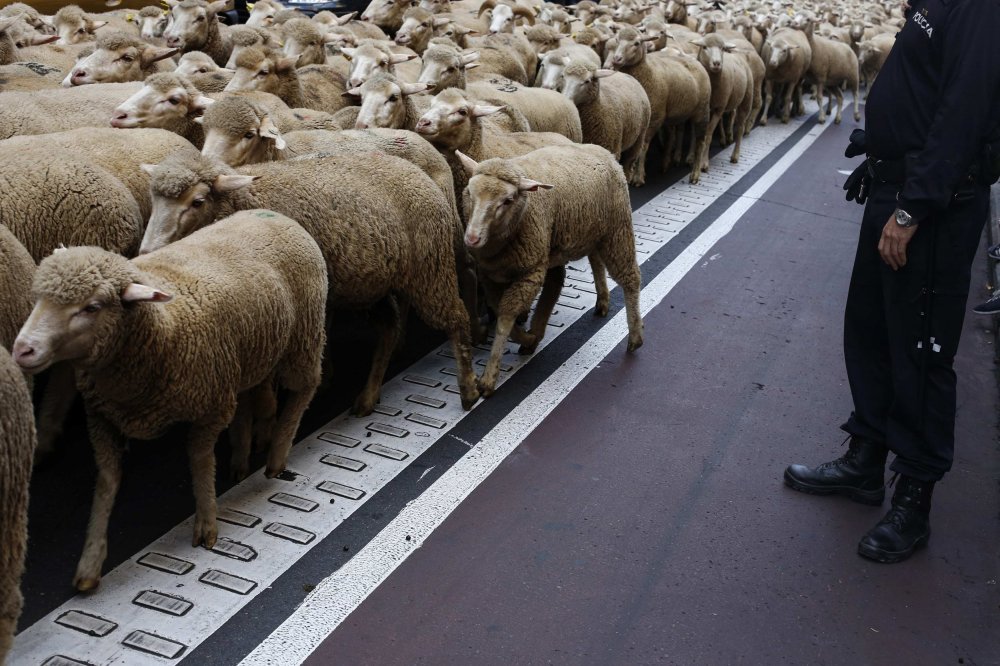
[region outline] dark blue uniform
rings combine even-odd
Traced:
[[[987,141],[996,137],[1000,108],[1000,0],[911,0],[906,22],[866,101],[867,148],[870,158],[905,162],[905,177],[899,182],[873,182],[866,206],[845,314],[845,358],[855,409],[844,428],[851,434],[885,443],[897,456],[891,469],[921,481],[937,481],[952,467],[956,400],[956,379],[953,367],[967,304],[971,268],[988,213],[989,187],[969,176]],[[908,247],[906,266],[895,272],[882,261],[877,248],[884,227],[897,205],[920,223]]]

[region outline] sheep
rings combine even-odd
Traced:
[[[478,10],[478,17],[488,10],[492,10],[488,29],[490,33],[512,33],[516,22],[520,17],[530,26],[535,24],[535,16],[532,10],[515,2],[508,3],[495,0],[483,0]]]
[[[468,83],[466,87],[469,94],[479,99],[489,99],[517,109],[526,117],[533,132],[552,132],[560,134],[575,142],[583,141],[583,136],[579,114],[574,104],[557,92],[540,88],[527,87],[501,77],[493,77],[483,80],[479,80]]]
[[[448,40],[460,48],[468,48],[468,38],[478,31],[465,26],[458,22],[457,17],[451,14],[438,14],[435,19],[441,19],[442,23],[435,20],[434,36],[438,38],[443,38]]]
[[[141,9],[136,18],[138,24],[140,29],[140,37],[147,42],[154,43],[158,40],[162,40],[164,31],[168,23],[169,12],[156,6],[148,6]]]
[[[20,586],[28,540],[27,522],[28,516],[29,486],[36,438],[30,394],[22,374],[14,363],[4,345],[0,345],[0,503],[3,507],[0,517],[0,545],[3,551],[0,557],[0,663],[4,663],[12,644],[23,602]]]
[[[562,38],[562,34],[550,25],[542,24],[537,24],[526,29],[524,32],[525,37],[531,45],[539,57],[550,51],[557,49],[561,46]]]
[[[352,88],[358,88],[367,80],[379,72],[391,74],[405,80],[415,79],[419,72],[419,62],[416,75],[412,77],[403,75],[397,72],[396,66],[405,63],[416,60],[418,56],[414,53],[394,53],[387,43],[383,43],[372,40],[362,40],[357,47],[341,49],[341,53],[351,62],[347,84]]]
[[[142,88],[115,108],[111,122],[112,127],[129,129],[140,127],[167,129],[185,138],[200,149],[204,140],[202,126],[196,121],[213,102],[212,98],[203,94],[187,79],[172,73],[161,73],[149,77],[144,83]],[[291,109],[277,97],[265,92],[245,91],[233,93],[223,93],[220,97],[235,95],[249,99],[265,108],[274,122],[284,131],[300,129],[321,129],[331,127],[332,117],[328,114],[308,109]]]
[[[155,46],[122,32],[110,32],[98,38],[94,52],[78,61],[65,78],[62,85],[67,87],[98,83],[109,83],[135,81],[142,81],[150,74],[171,69],[173,65],[166,66],[162,61],[178,53],[176,48]]]
[[[224,66],[228,69],[235,69],[237,59],[242,50],[251,47],[261,47],[265,49],[278,49],[282,46],[270,31],[260,28],[251,27],[247,24],[233,26],[229,32],[232,48],[229,58]]]
[[[347,93],[361,97],[361,105],[358,109],[354,129],[367,129],[371,127],[403,129],[414,129],[420,114],[414,101],[414,96],[427,90],[428,85],[421,83],[405,83],[388,74],[380,73],[369,79],[360,88],[353,88]]]
[[[26,62],[7,65],[0,65],[0,92],[31,92],[61,87],[62,77],[62,71],[58,68],[31,62]],[[6,99],[0,95],[0,100]]]
[[[40,134],[82,127],[106,127],[116,105],[121,101],[141,88],[141,82],[98,84],[53,91],[49,94],[41,95],[29,92],[5,92],[0,95],[0,140],[16,135]]]
[[[430,89],[442,90],[449,87],[466,88],[466,70],[478,66],[476,61],[480,58],[478,52],[472,52],[464,53],[456,47],[438,42],[430,44],[423,54],[421,72],[416,82],[427,84]]]
[[[394,35],[402,25],[405,11],[411,7],[411,0],[371,0],[366,9],[361,13],[360,21],[369,22],[378,27],[388,35]]]
[[[593,50],[579,44],[575,44],[547,52],[541,57],[537,74],[533,86],[553,90],[559,87],[563,71],[570,63],[592,64],[596,67],[600,66],[601,60]]]
[[[182,55],[178,61],[174,73],[186,78],[199,90],[204,93],[217,93],[222,91],[232,78],[235,72],[227,69],[221,68],[207,55],[197,51],[192,51]]]
[[[793,96],[797,99],[798,106],[801,106],[801,84],[809,70],[812,58],[812,50],[807,37],[800,31],[788,28],[778,28],[767,39],[762,48],[762,54],[766,67],[763,110],[760,124],[766,126],[771,107],[775,85],[784,85],[784,96],[780,118],[782,123],[788,123],[792,114]]]
[[[197,50],[206,53],[220,66],[224,66],[229,58],[232,46],[228,31],[224,32],[216,16],[220,12],[225,10],[228,4],[227,0],[216,0],[210,3],[203,0],[165,0],[170,7],[170,23],[164,32],[164,36],[167,46],[177,48],[184,52]]]
[[[12,346],[18,331],[30,313],[32,305],[30,294],[30,287],[35,269],[35,262],[23,245],[6,226],[0,224],[0,264],[5,268],[0,273],[0,346],[8,349]],[[448,175],[450,181],[450,171]]]
[[[698,60],[708,73],[711,82],[710,117],[700,165],[707,169],[709,144],[715,130],[719,125],[723,115],[729,113],[733,114],[733,136],[727,137],[724,130],[724,145],[730,137],[735,144],[730,157],[731,163],[738,163],[742,139],[753,102],[753,74],[745,59],[739,55],[729,55],[737,48],[718,34],[710,33],[693,43],[702,48]]]
[[[825,123],[827,110],[824,105],[824,96],[827,86],[831,86],[838,103],[834,123],[839,125],[842,119],[843,97],[842,85],[846,83],[853,93],[854,119],[860,120],[858,93],[859,89],[859,65],[857,56],[848,44],[813,34],[813,24],[805,31],[812,53],[807,78],[816,85],[816,96],[819,106],[818,122]]]
[[[301,67],[313,64],[326,64],[327,60],[325,36],[318,25],[309,19],[293,19],[282,25],[282,32],[284,39],[283,52],[285,56],[296,59],[296,66]]]
[[[649,125],[650,105],[646,92],[634,78],[611,70],[601,69],[586,63],[573,63],[564,70],[562,93],[577,106],[582,124],[584,142],[602,146],[620,160],[627,176],[635,170],[635,162]]]
[[[488,301],[498,316],[491,353],[478,385],[483,398],[494,395],[502,355],[509,337],[520,344],[520,354],[533,353],[542,339],[549,316],[564,284],[566,262],[589,256],[597,292],[596,316],[607,316],[610,302],[604,267],[623,288],[628,320],[628,352],[635,352],[643,343],[643,326],[639,309],[640,273],[636,258],[628,187],[623,172],[610,154],[594,146],[559,146],[540,149],[512,159],[492,159],[480,163],[458,152],[469,181],[462,198],[468,219],[464,240],[478,262],[480,276]],[[536,296],[540,298],[527,332],[516,325],[516,318],[528,309]]]
[[[152,250],[236,210],[265,206],[293,216],[316,238],[327,260],[330,280],[330,307],[369,309],[373,304],[380,307],[378,346],[366,386],[355,401],[353,411],[361,416],[371,413],[380,394],[382,379],[399,334],[398,312],[384,306],[390,294],[405,298],[427,324],[448,334],[458,363],[458,380],[463,407],[469,409],[479,399],[471,364],[469,316],[459,295],[454,248],[458,226],[450,206],[436,184],[416,166],[399,158],[374,152],[361,161],[353,154],[246,166],[239,171],[203,157],[168,159],[151,170],[154,207],[141,250]],[[189,209],[196,199],[200,205]]]
[[[467,183],[465,171],[455,156],[455,151],[460,151],[476,159],[519,156],[542,147],[558,145],[573,145],[572,141],[563,135],[549,132],[522,132],[506,133],[484,123],[485,118],[504,110],[501,106],[480,104],[470,99],[466,92],[455,88],[449,88],[435,96],[430,107],[418,121],[415,131],[437,147],[449,161],[455,183],[455,193],[461,192]]]
[[[35,8],[21,2],[14,2],[0,9],[0,17],[19,16],[27,25],[43,34],[50,35],[55,33],[53,26],[49,23],[47,18],[43,17]]]
[[[0,18],[0,64],[4,65],[13,63],[21,60],[20,50],[24,45],[45,44],[54,41],[55,37],[42,35],[33,30],[29,32],[25,30],[27,26],[22,22],[21,15],[14,15]],[[27,32],[27,37],[22,36]]]
[[[253,5],[245,25],[250,28],[268,28],[273,25],[275,12],[276,13],[284,8],[279,2],[271,0],[257,0]]]
[[[489,78],[496,76],[500,76],[523,85],[528,85],[532,79],[521,59],[501,44],[493,45],[481,41],[473,45],[479,56],[477,71],[469,73],[469,78],[474,79],[478,77]]]
[[[414,6],[405,12],[403,22],[394,39],[396,44],[411,49],[418,54],[423,54],[434,34],[434,29],[438,26],[447,24],[449,19],[437,17],[429,11]]]
[[[236,72],[224,90],[228,92],[251,90],[273,93],[290,107],[304,107],[332,114],[350,104],[344,95],[347,89],[342,75],[328,65],[312,65],[296,70],[294,58],[285,57],[281,53],[273,51],[268,52],[256,47],[250,47],[241,52],[237,60]]]
[[[17,15],[0,19],[0,66],[22,62],[29,62],[58,68],[61,71],[73,66],[79,56],[93,45],[87,44],[67,45],[63,46],[51,44],[58,37],[51,35],[43,35],[28,27]]]
[[[94,40],[99,29],[109,26],[109,30],[123,30],[128,31],[132,28],[125,21],[111,17],[100,20],[86,13],[77,5],[65,5],[52,17],[52,24],[59,37],[57,44],[64,45],[71,45]]]
[[[524,69],[525,79],[513,79],[526,85],[532,80],[537,69],[538,57],[534,49],[525,37],[518,34],[504,33],[491,33],[485,36],[469,40],[470,47],[482,50],[486,46],[506,53],[507,56],[516,58]],[[488,66],[485,56],[482,60],[484,73],[492,71]]]
[[[214,446],[219,435],[233,420],[241,394],[272,382],[287,395],[278,418],[265,472],[270,479],[282,471],[301,417],[320,382],[327,289],[325,262],[314,240],[293,220],[267,210],[250,210],[235,215],[159,251],[131,260],[95,247],[75,247],[55,253],[41,263],[33,281],[34,308],[13,346],[13,356],[22,370],[34,374],[60,361],[72,362],[84,402],[98,473],[85,545],[73,581],[79,591],[97,588],[107,549],[107,525],[120,482],[125,438],[154,439],[175,423],[190,423],[187,439],[196,506],[192,545],[214,546],[217,539]],[[222,336],[227,345],[211,344]]]
[[[863,40],[858,43],[859,70],[866,87],[870,89],[886,60],[895,40],[895,36],[891,34],[883,34],[876,36],[869,40]]]
[[[605,32],[601,30],[596,26],[588,26],[588,27],[574,34],[572,38],[575,43],[589,48],[595,52],[602,61],[606,57],[606,43],[612,36],[610,32]]]
[[[699,110],[701,99],[694,93],[687,92],[682,96],[675,96],[670,84],[673,79],[684,81],[690,79],[689,84],[697,89],[698,80],[692,79],[691,70],[662,52],[646,53],[646,42],[653,41],[651,37],[642,35],[632,27],[623,27],[615,37],[608,41],[608,54],[605,65],[634,77],[647,93],[651,110],[649,125],[630,180],[633,185],[640,186],[645,183],[645,161],[649,146],[654,136],[666,120],[674,102],[684,100]],[[697,182],[701,169],[696,158],[690,177],[692,182]],[[700,123],[702,118],[695,118],[695,123]]]

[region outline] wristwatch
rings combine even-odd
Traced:
[[[917,222],[913,218],[911,214],[902,209],[897,207],[894,214],[897,224],[901,227],[908,228],[916,226]]]

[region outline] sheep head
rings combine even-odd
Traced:
[[[155,62],[171,57],[179,51],[175,48],[154,46],[123,32],[113,32],[98,39],[96,47],[92,53],[79,59],[61,84],[66,87],[98,83],[112,83],[144,80],[148,70]]]
[[[249,47],[242,51],[236,61],[235,73],[229,83],[224,90],[228,92],[244,90],[253,90],[264,92],[276,93],[280,91],[283,82],[288,76],[294,76],[298,58],[288,57],[277,51],[269,51],[256,47]]]
[[[351,63],[348,78],[348,84],[353,88],[357,88],[370,78],[379,73],[383,73],[395,75],[395,65],[418,57],[414,54],[396,54],[391,52],[387,46],[373,40],[363,40],[356,48],[345,48],[340,51]]]
[[[409,48],[419,53],[425,50],[434,32],[436,19],[430,11],[416,7],[406,10],[402,24],[395,37],[395,43]],[[443,23],[448,21],[444,18]]]
[[[415,131],[437,146],[452,150],[467,147],[475,125],[479,123],[478,118],[500,112],[504,107],[477,104],[469,100],[464,91],[452,88],[439,92],[432,101],[431,105],[416,124]]]
[[[201,50],[208,42],[211,32],[218,30],[217,13],[225,10],[229,0],[217,0],[207,3],[202,0],[171,0],[170,22],[164,33],[166,45],[186,51],[193,50]]]
[[[57,251],[43,260],[35,274],[32,287],[35,304],[30,316],[19,332],[12,349],[13,358],[24,373],[36,374],[61,361],[74,361],[83,365],[95,366],[115,352],[116,346],[128,343],[115,333],[123,318],[134,315],[140,303],[167,303],[173,298],[165,291],[143,283],[144,277],[129,261],[120,255],[94,247],[75,247]]]
[[[527,205],[527,194],[543,189],[553,189],[551,185],[529,178],[523,169],[510,160],[493,159],[478,163],[462,153],[455,151],[469,179],[467,187],[463,194],[463,204],[468,222],[464,238],[465,245],[473,250],[483,249],[491,240],[495,244],[502,243],[517,226]]]
[[[701,63],[710,74],[715,74],[722,71],[725,52],[726,53],[736,50],[736,45],[728,42],[717,34],[711,33],[701,38],[691,41],[692,45],[699,47],[699,51],[698,58]]]
[[[381,73],[374,76],[358,88],[352,88],[344,94],[361,97],[361,103],[354,129],[382,128],[395,129],[405,129],[407,114],[407,105],[413,103],[406,100],[408,96],[426,91],[429,85],[425,83],[407,83],[399,81],[392,75]]]
[[[140,37],[147,41],[151,41],[161,38],[168,22],[169,13],[162,10],[159,7],[144,7],[139,13],[136,19],[140,29]]]
[[[83,12],[79,6],[69,5],[60,9],[52,19],[52,24],[59,37],[57,44],[68,45],[94,40],[96,30],[104,26],[108,22],[95,20]]]
[[[172,73],[162,73],[148,76],[142,88],[115,109],[110,122],[112,127],[123,128],[149,127],[154,128],[174,129],[203,114],[213,100],[204,96],[185,78]]]
[[[425,51],[422,61],[422,68],[417,82],[427,84],[429,90],[443,90],[447,88],[455,87],[464,89],[466,84],[465,71],[478,65],[475,61],[479,59],[479,53],[475,51],[464,53],[455,48],[438,45],[433,45]]]
[[[561,90],[564,96],[571,100],[577,106],[591,102],[599,98],[600,91],[600,79],[613,75],[615,71],[608,69],[599,69],[589,63],[576,62],[571,64],[563,70]]]
[[[326,63],[326,38],[324,33],[317,24],[310,20],[297,18],[288,21],[281,26],[284,41],[283,52],[286,57],[297,58],[297,66]]]

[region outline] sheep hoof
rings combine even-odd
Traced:
[[[855,114],[854,112],[854,119],[855,121],[859,121],[861,120],[861,116],[860,112],[856,112]]]
[[[739,162],[739,155],[732,155],[730,159],[731,163],[735,164]]]
[[[88,592],[98,588],[100,581],[100,577],[93,578],[87,577],[81,578],[79,577],[74,580],[74,587],[80,592]]]
[[[368,400],[362,395],[356,399],[354,404],[351,409],[351,414],[355,416],[361,417],[370,415],[373,411],[376,400]]]
[[[640,334],[634,337],[634,339],[631,335],[627,347],[627,353],[633,353],[639,349],[643,344],[643,340]]]
[[[472,395],[463,395],[461,399],[462,403],[463,410],[467,411],[471,409],[478,401],[480,397],[480,392],[474,389]]]
[[[247,478],[249,471],[247,465],[240,465],[238,466],[233,466],[231,470],[231,478],[233,482],[238,483]]]
[[[487,399],[493,396],[495,392],[495,386],[493,382],[488,382],[481,378],[477,380],[477,388],[479,389],[480,395],[483,399]]]
[[[603,301],[599,300],[598,301],[595,306],[594,315],[596,317],[607,317],[609,310],[609,304],[607,299]]]
[[[218,533],[218,528],[214,521],[206,521],[196,516],[192,541],[192,546],[195,547],[202,545],[207,549],[213,548],[217,541]]]

